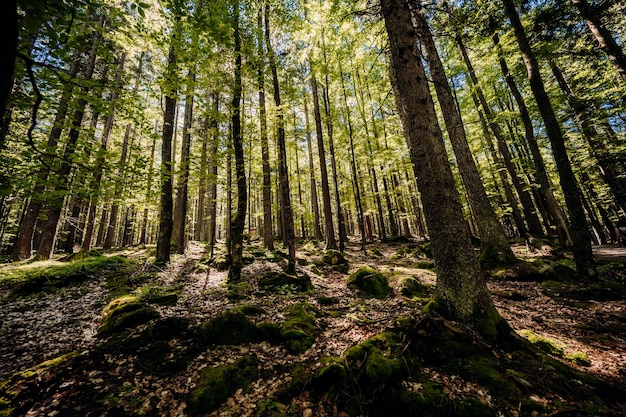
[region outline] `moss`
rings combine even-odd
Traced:
[[[208,413],[216,408],[235,392],[239,389],[246,389],[251,383],[259,378],[258,361],[255,357],[247,356],[240,359],[233,364],[220,366],[212,368],[204,368],[201,373],[197,384],[191,393],[189,399],[190,412],[192,416]]]
[[[234,345],[251,342],[255,340],[256,328],[255,326],[240,309],[232,309],[219,314],[212,319],[197,326],[195,330],[195,338],[203,345]]]
[[[430,290],[430,288],[422,284],[419,280],[414,277],[408,276],[398,279],[398,292],[404,296],[411,298],[421,298],[425,297]]]
[[[263,322],[256,324],[256,332],[258,340],[263,340],[275,344],[279,343],[282,339],[281,334],[281,327],[277,323],[271,322]]]
[[[482,269],[491,269],[502,265],[509,264],[516,259],[507,260],[507,254],[502,251],[495,245],[491,244],[487,244],[481,249],[479,257],[479,263]]]
[[[328,265],[332,266],[333,270],[344,273],[347,273],[349,269],[349,264],[347,260],[342,253],[336,250],[328,249],[324,254],[321,259],[322,263]]]
[[[228,256],[223,254],[219,254],[221,255],[216,255],[210,262],[212,266],[213,266],[218,270],[223,271],[228,269],[230,265],[230,260]]]
[[[329,297],[321,295],[317,297],[318,304],[326,306],[337,304],[339,301],[339,299],[335,297]]]
[[[238,300],[247,299],[254,291],[252,285],[246,282],[241,282],[237,283],[228,283],[228,292],[226,293],[226,297],[231,300]]]
[[[504,331],[508,331],[508,326],[501,316],[493,306],[490,306],[486,311],[479,313],[475,319],[475,325],[476,329],[488,342],[497,342],[501,327]]]
[[[378,271],[370,267],[361,267],[347,278],[347,282],[348,288],[357,289],[375,298],[383,298],[392,291],[392,290],[388,283],[387,277]]]
[[[519,335],[525,338],[532,344],[540,350],[546,353],[562,358],[564,355],[564,351],[562,347],[558,345],[558,343],[548,338],[541,336],[537,334],[531,330],[527,329],[516,331]]]
[[[301,303],[296,303],[289,308],[289,319],[284,322],[281,327],[281,336],[288,350],[294,354],[299,354],[305,351],[313,345],[315,341],[314,333],[315,331],[315,316],[307,311],[308,305]]]
[[[334,385],[343,386],[348,382],[348,373],[341,358],[324,358],[322,361],[323,366],[317,371],[312,380],[312,387],[316,390],[327,390]]]
[[[281,272],[279,273],[269,273],[260,278],[259,282],[259,286],[264,289],[272,291],[278,291],[282,289],[291,289],[295,292],[305,292],[312,291],[313,287],[310,280],[307,276],[299,277]]]
[[[25,296],[43,291],[54,291],[64,287],[79,284],[87,280],[110,273],[119,269],[136,264],[120,256],[110,257],[97,256],[95,257],[87,257],[69,262],[60,262],[48,261],[36,262],[3,268],[0,277],[0,287],[10,287],[14,296]]]
[[[368,388],[374,389],[398,383],[402,375],[402,364],[400,359],[397,355],[397,348],[398,342],[397,337],[394,333],[384,332],[366,340],[359,344],[350,348],[345,352],[344,356],[353,371],[357,371],[362,368],[367,379]]]
[[[583,352],[577,351],[570,354],[565,355],[565,359],[577,365],[582,366],[590,366],[591,362],[588,356]]]
[[[99,335],[106,336],[124,329],[135,327],[151,320],[159,317],[159,313],[152,308],[144,304],[139,297],[127,295],[111,301],[103,310],[99,330]]]
[[[383,256],[383,254],[380,250],[376,248],[373,248],[369,251],[372,256],[381,257]]]

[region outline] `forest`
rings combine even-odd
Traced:
[[[0,7],[0,309],[0,416],[253,416],[258,417],[371,416],[626,416],[626,4],[619,0],[356,0],[2,0]]]

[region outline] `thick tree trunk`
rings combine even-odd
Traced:
[[[290,193],[285,137],[284,118],[284,111],[282,107],[276,61],[270,37],[269,14],[269,7],[266,3],[265,10],[265,38],[269,62],[272,75],[273,85],[273,92],[277,116],[278,173],[281,199],[281,213],[283,220],[284,233],[283,238],[284,245],[288,247],[288,261],[287,272],[291,274],[295,274],[296,257],[294,224]]]
[[[237,203],[235,216],[230,223],[230,258],[231,263],[228,275],[228,281],[233,282],[238,282],[241,278],[241,270],[243,266],[242,251],[243,253],[243,234],[245,223],[247,204],[247,185],[244,161],[243,141],[241,133],[241,109],[242,83],[242,64],[239,13],[239,3],[235,1],[234,22],[234,48],[235,57],[234,82],[232,94],[231,109],[232,136],[233,152],[235,159],[235,167],[237,190]]]
[[[174,128],[177,98],[177,91],[174,86],[168,85],[163,88],[165,97],[165,104],[162,133],[161,159],[160,180],[161,184],[160,195],[160,205],[159,228],[157,240],[155,263],[162,265],[168,263],[170,259],[171,249],[173,199],[172,192],[172,141]],[[177,58],[175,49],[179,34],[179,20],[177,17],[176,25],[172,37],[168,55],[168,62],[166,71],[170,83],[177,73]]]
[[[172,243],[176,245],[176,253],[183,254],[186,246],[186,220],[188,208],[188,185],[190,169],[189,155],[191,146],[191,136],[193,113],[194,90],[195,78],[195,70],[190,69],[188,74],[186,99],[183,123],[183,128],[181,148],[181,156],[175,206],[173,221]]]
[[[89,87],[85,86],[82,89],[82,97],[78,100],[76,109],[73,114],[72,119],[72,124],[68,135],[68,139],[63,153],[61,165],[57,174],[57,180],[54,189],[54,196],[47,200],[47,217],[42,229],[42,233],[36,255],[38,259],[49,259],[53,251],[56,238],[57,228],[63,207],[64,198],[68,191],[70,183],[70,174],[73,167],[72,158],[76,149],[77,144],[86,107],[88,102],[86,98],[89,91]],[[84,80],[89,81],[93,77],[97,56],[97,49],[101,36],[99,30],[96,30],[91,41],[92,45],[87,62],[84,74]],[[106,21],[104,16],[100,16],[98,27],[104,27]]]
[[[494,255],[494,261],[502,263],[509,263],[514,262],[515,258],[502,228],[490,203],[469,146],[460,112],[457,106],[448,81],[427,21],[420,11],[415,11],[414,17],[423,52],[428,64],[439,103],[447,129],[448,135],[453,148],[461,177],[467,193],[469,204],[473,213],[480,238],[482,250]]]
[[[503,0],[504,8],[512,26],[527,69],[530,86],[537,103],[539,111],[544,121],[547,135],[550,141],[560,178],[560,182],[565,198],[571,221],[574,258],[578,273],[582,276],[597,276],[591,248],[591,237],[581,200],[581,194],[569,160],[565,144],[565,140],[540,74],[538,62],[535,57],[514,4],[513,0]]]
[[[306,133],[308,156],[310,178],[310,182],[312,206],[314,217],[314,234],[316,239],[322,239],[323,237],[322,231],[320,225],[319,205],[318,200],[314,166],[312,145],[308,106],[308,101],[305,97],[304,102],[305,124]]]
[[[320,170],[322,186],[322,197],[325,226],[326,249],[338,249],[337,243],[335,237],[334,226],[332,218],[332,212],[328,179],[325,150],[322,129],[317,80],[313,71],[313,67],[311,65],[311,83],[314,106],[314,112],[318,150],[318,154],[320,162]]]
[[[381,7],[389,39],[390,57],[390,75],[394,89],[397,106],[417,178],[417,184],[422,197],[425,215],[432,242],[433,255],[437,266],[437,278],[436,299],[442,310],[450,318],[471,324],[481,318],[497,316],[470,241],[469,229],[463,217],[459,197],[447,156],[420,55],[417,49],[417,38],[412,25],[410,8],[404,0],[381,0]]]

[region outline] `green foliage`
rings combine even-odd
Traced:
[[[281,325],[281,336],[288,350],[294,354],[299,354],[304,352],[310,348],[315,342],[315,315],[307,311],[311,306],[301,303],[295,303],[289,309],[289,318]]]
[[[370,296],[377,298],[383,298],[393,291],[392,290],[388,283],[387,277],[378,271],[370,267],[361,267],[349,276],[347,280],[348,288],[357,289]]]

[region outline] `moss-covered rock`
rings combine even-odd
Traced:
[[[274,322],[263,322],[256,324],[256,335],[259,340],[263,340],[269,342],[273,344],[277,344],[282,341],[281,330],[281,326]]]
[[[213,257],[210,262],[212,266],[221,271],[227,270],[229,268],[230,264],[230,260],[228,256],[224,254],[220,254]]]
[[[259,279],[259,286],[265,290],[274,291],[301,292],[313,291],[313,286],[309,277],[305,275],[300,277],[282,272],[272,272],[267,274],[266,274]]]
[[[106,336],[119,331],[137,326],[159,317],[159,313],[151,307],[145,305],[140,297],[127,295],[116,299],[110,302],[103,310],[99,330],[99,335]]]
[[[427,296],[430,291],[430,287],[422,284],[419,280],[414,277],[410,276],[406,276],[399,279],[398,280],[397,288],[399,293],[406,297],[413,298],[422,298]]]
[[[344,273],[347,273],[349,269],[349,263],[342,253],[339,251],[330,249],[325,251],[324,255],[322,257],[322,263],[328,265],[332,266],[333,270]]]
[[[370,296],[377,298],[383,298],[392,291],[392,290],[388,283],[387,277],[378,271],[370,267],[361,267],[347,278],[347,282],[348,288],[357,289]]]
[[[289,308],[289,318],[281,325],[281,336],[288,350],[294,354],[299,354],[310,348],[315,343],[315,315],[307,311],[311,306],[301,303],[296,303]]]
[[[366,385],[370,389],[376,389],[394,384],[399,382],[403,374],[402,362],[398,355],[398,341],[397,337],[394,333],[384,332],[373,337],[357,345],[350,348],[345,352],[344,357],[348,362],[354,376],[361,374],[367,379]],[[360,372],[361,368],[364,372]]]
[[[232,309],[219,314],[215,317],[207,322],[202,323],[197,326],[194,331],[195,338],[201,345],[234,345],[255,341],[256,327],[240,309]]]
[[[253,382],[259,378],[258,363],[257,359],[251,356],[245,356],[232,364],[215,367],[208,367],[203,369],[201,373],[197,384],[191,393],[188,402],[191,415],[194,416],[210,412],[216,408],[239,389],[245,389]]]
[[[517,331],[519,335],[525,338],[532,344],[540,350],[546,353],[559,357],[564,357],[564,349],[556,342],[548,338],[541,336],[537,334],[533,331],[528,329],[524,329]]]

